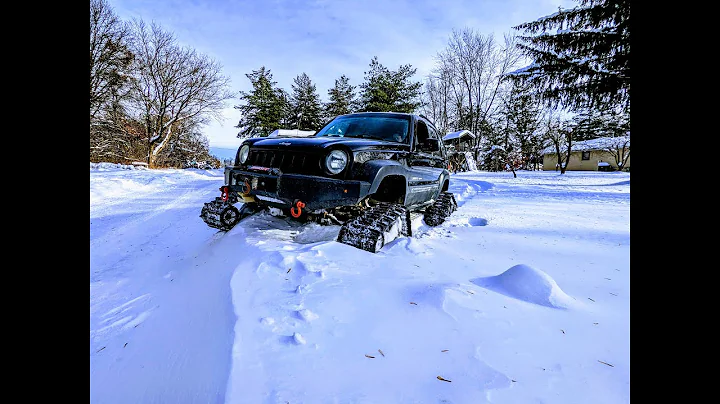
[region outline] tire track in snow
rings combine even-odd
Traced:
[[[98,217],[91,212],[91,241],[90,248],[92,249],[94,245],[116,241],[118,234],[146,234],[146,231],[138,232],[137,227],[147,228],[147,222],[158,216],[183,206],[198,206],[198,216],[203,203],[212,200],[212,193],[217,191],[217,183],[210,183],[199,188],[194,182],[186,186],[173,188],[157,194],[153,205],[135,205],[129,203],[118,204],[114,206],[122,206],[121,213],[115,213],[111,208],[114,204],[104,205],[102,209],[107,215],[103,217]],[[92,221],[103,221],[104,217],[122,215],[122,220],[115,220],[122,223],[116,226],[108,225],[98,225],[93,228]],[[147,195],[140,195],[131,199],[144,201],[148,199]],[[146,238],[152,238],[157,234],[148,234]],[[165,226],[157,231],[161,231],[169,227]],[[173,225],[176,221],[166,221]],[[136,210],[129,210],[133,206]]]
[[[136,300],[138,295],[145,295],[147,290],[153,290],[155,284],[166,281],[167,266],[194,252],[180,250],[184,238],[205,237],[211,230],[199,219],[200,205],[211,198],[212,191],[217,189],[217,182],[199,180],[182,187],[175,187],[161,194],[149,204],[134,206],[130,204],[115,204],[102,211],[109,216],[91,219],[90,262],[90,308],[91,338],[104,336],[113,329],[121,329],[122,323],[113,322],[113,327],[104,326],[106,319],[96,318],[96,313],[134,303],[123,311],[131,309],[136,312],[129,321],[143,321],[152,310],[148,297],[142,302]],[[169,244],[164,240],[175,240],[175,245]],[[138,273],[134,268],[141,268],[146,272]],[[146,194],[140,193],[138,198],[147,198]],[[154,267],[157,271],[145,271]],[[190,210],[197,214],[189,215]],[[154,262],[151,266],[146,262]]]
[[[172,262],[160,262],[157,271],[166,274],[155,279],[148,279],[148,284],[130,284],[124,287],[123,293],[137,296],[138,291],[153,290],[138,297],[130,298],[123,304],[116,304],[102,313],[103,322],[113,318],[120,318],[110,325],[118,330],[103,330],[91,338],[91,402],[115,403],[146,402],[182,402],[223,403],[231,364],[235,318],[230,287],[236,263],[228,258],[242,253],[242,242],[232,238],[215,238],[211,247],[206,243],[193,253],[194,257]],[[140,264],[140,268],[150,268],[145,264]],[[109,386],[124,386],[120,390]],[[112,390],[112,396],[105,395]]]

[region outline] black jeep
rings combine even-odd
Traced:
[[[225,168],[225,183],[221,188],[221,196],[205,204],[200,215],[209,226],[227,231],[246,215],[267,208],[274,214],[288,215],[299,220],[314,220],[320,223],[342,225],[337,240],[374,253],[389,241],[401,235],[412,236],[411,213],[422,213],[426,224],[434,226],[443,222],[457,207],[454,197],[448,190],[450,178],[446,153],[441,137],[432,123],[422,115],[386,112],[364,112],[337,116],[311,137],[249,138],[239,148],[233,165]],[[239,211],[234,205],[240,201],[245,202]]]

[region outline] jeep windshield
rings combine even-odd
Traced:
[[[405,143],[408,136],[410,121],[408,118],[400,117],[378,116],[338,116],[319,131],[315,136],[363,138],[374,139],[395,142]]]

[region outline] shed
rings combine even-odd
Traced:
[[[461,130],[446,134],[443,138],[443,142],[448,150],[449,167],[452,172],[477,170],[477,165],[474,157],[471,151],[472,143],[476,136],[468,130]]]
[[[474,134],[468,130],[462,130],[453,132],[446,134],[443,138],[443,143],[447,146],[452,148],[456,151],[465,151],[470,150],[470,144],[475,138]]]
[[[450,144],[450,142],[456,139],[461,142],[464,142],[471,139],[475,138],[474,134],[468,130],[461,130],[459,131],[453,132],[446,134],[443,138],[443,142],[446,144]]]

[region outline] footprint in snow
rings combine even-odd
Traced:
[[[488,223],[487,219],[479,218],[471,218],[469,219],[468,220],[468,224],[470,224],[472,226],[486,226]]]
[[[308,322],[310,322],[319,318],[319,316],[311,311],[307,309],[297,310],[296,313],[297,317],[302,320]]]
[[[294,335],[288,336],[281,336],[280,339],[282,343],[292,345],[302,345],[306,344],[306,341],[304,337],[300,334],[296,332],[292,334]]]

